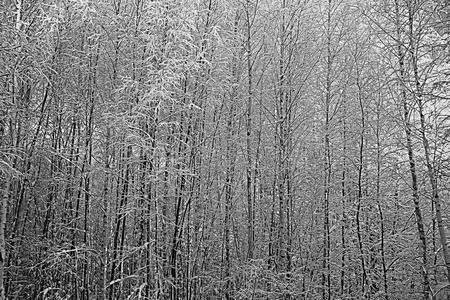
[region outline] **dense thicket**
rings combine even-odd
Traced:
[[[408,299],[442,298],[450,278],[450,259],[447,247],[449,195],[449,123],[450,109],[449,20],[450,8],[445,0],[391,0],[381,1],[323,0],[1,0],[0,13],[0,299]]]

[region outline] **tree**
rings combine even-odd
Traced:
[[[0,38],[0,299],[325,299],[342,298],[425,299],[445,296],[449,262],[446,244],[448,177],[448,65],[445,2],[432,0],[361,1],[345,0],[237,0],[166,0],[38,1],[1,1]]]

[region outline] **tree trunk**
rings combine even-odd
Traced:
[[[332,82],[331,81],[333,60],[331,50],[331,29],[332,0],[329,0],[327,10],[327,22],[326,67],[326,87],[324,103],[325,103],[324,122],[324,155],[323,160],[324,164],[323,199],[322,207],[323,211],[323,249],[322,272],[322,299],[332,299],[331,290],[331,276],[330,253],[330,231],[329,208],[330,187],[332,170],[331,169],[330,129],[330,112],[332,92],[331,89]]]
[[[6,215],[9,196],[10,184],[10,176],[4,172],[2,172],[5,179],[5,185],[0,204],[0,300],[6,300],[5,293],[5,288],[4,284],[5,278],[5,270],[6,256],[5,239],[5,235]]]
[[[434,205],[438,230],[442,247],[444,260],[447,273],[447,278],[450,284],[450,256],[447,244],[447,236],[443,221],[440,199],[436,174],[430,154],[430,147],[428,138],[426,134],[426,122],[424,113],[424,109],[422,87],[420,81],[418,68],[417,45],[415,40],[417,37],[414,31],[414,11],[413,2],[410,0],[408,2],[408,8],[409,42],[410,42],[409,51],[414,75],[415,91],[414,97],[418,106],[418,110],[420,118],[420,129],[421,139],[425,156],[425,161],[427,169],[427,173],[432,190],[432,200]]]
[[[389,298],[388,289],[387,271],[385,248],[385,223],[383,209],[380,199],[381,195],[381,173],[382,159],[381,155],[382,151],[382,146],[380,128],[381,130],[380,119],[380,111],[383,103],[380,99],[377,103],[377,107],[376,114],[377,112],[376,127],[376,139],[377,159],[376,200],[377,207],[380,220],[380,244],[381,260],[383,272],[383,278],[384,296],[386,300],[390,299]]]
[[[401,44],[401,25],[399,6],[398,0],[395,0],[396,19],[397,37],[397,56],[400,74],[400,94],[403,107],[407,148],[409,161],[409,168],[411,176],[415,217],[416,217],[416,223],[420,241],[421,243],[422,264],[423,294],[424,292],[423,299],[428,300],[431,289],[430,288],[428,273],[428,268],[427,245],[426,238],[420,205],[420,201],[417,178],[416,167],[412,142],[412,126],[410,122],[410,117],[411,111],[408,105],[405,83],[406,84],[405,62],[404,61],[405,55],[401,48],[405,45]]]
[[[252,28],[250,12],[250,0],[247,0],[246,5],[246,41],[247,63],[248,88],[247,105],[246,135],[246,142],[247,168],[246,172],[247,206],[247,215],[248,246],[247,257],[249,260],[253,259],[254,253],[254,209],[254,195],[252,192],[252,185],[255,185],[252,181],[252,167],[253,169],[251,145],[252,127],[252,113],[253,91],[252,72],[253,74],[252,65],[253,64],[252,57],[252,51],[251,30]]]
[[[342,197],[341,204],[342,213],[341,216],[341,245],[342,249],[341,260],[340,285],[340,289],[341,297],[343,297],[345,292],[345,285],[346,263],[347,248],[346,235],[346,229],[348,220],[347,213],[347,207],[346,203],[347,199],[347,160],[345,154],[347,150],[347,129],[346,120],[347,116],[346,105],[344,102],[344,113],[342,119],[342,133],[343,147],[342,151],[345,155],[342,155],[341,196]]]
[[[358,97],[361,115],[361,129],[359,145],[359,154],[358,177],[358,186],[356,220],[358,246],[360,254],[360,258],[362,275],[361,289],[363,297],[366,297],[366,288],[368,288],[368,277],[366,267],[365,256],[362,237],[361,228],[361,209],[363,194],[363,186],[362,186],[364,162],[364,148],[365,138],[364,138],[366,122],[365,115],[363,99],[362,90],[360,83],[360,76],[358,66],[357,67],[357,76],[356,81],[358,89]]]

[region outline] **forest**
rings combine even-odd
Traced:
[[[98,300],[319,299],[444,300],[450,294],[450,258],[448,236],[450,229],[450,0],[0,0],[0,299]]]

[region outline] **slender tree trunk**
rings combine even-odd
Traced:
[[[4,178],[4,190],[1,196],[0,209],[0,300],[6,300],[7,295],[5,287],[8,287],[5,269],[7,263],[6,242],[6,237],[5,233],[8,202],[13,189],[12,176],[5,171],[1,170],[0,173]],[[12,111],[10,112],[11,116],[9,118],[10,128],[9,128],[11,152],[15,154],[15,149],[17,148],[19,141],[19,133],[16,133],[16,128],[15,124],[19,121],[18,118],[17,109],[19,97],[19,79],[17,74],[16,65],[12,71],[12,83],[8,86],[10,90],[11,96]],[[20,36],[22,25],[22,15],[23,13],[22,0],[16,0],[14,4],[16,9],[15,28],[15,35]],[[19,216],[25,188],[22,183],[20,195],[17,203],[14,223],[13,228],[13,237],[18,230]],[[17,52],[20,53],[22,48],[21,42],[16,41],[14,46],[18,48]],[[4,134],[6,132],[3,121],[1,119],[1,128],[0,133]],[[16,168],[17,155],[14,155],[12,168]],[[2,134],[0,142],[0,146],[3,147],[5,142]]]
[[[428,138],[426,134],[426,122],[424,112],[424,108],[422,88],[420,81],[418,66],[418,60],[417,56],[418,46],[416,43],[417,36],[414,30],[414,8],[412,0],[408,0],[408,10],[409,40],[410,43],[409,48],[409,52],[414,75],[415,91],[414,97],[417,104],[420,118],[420,129],[421,139],[425,156],[425,160],[428,176],[432,190],[432,200],[434,205],[438,230],[447,274],[447,278],[450,284],[450,256],[447,243],[447,236],[443,221],[441,205],[438,186],[435,169],[434,168],[430,153],[430,147]]]
[[[6,300],[5,293],[5,288],[4,284],[5,280],[5,270],[6,256],[5,239],[5,235],[6,215],[9,196],[10,184],[10,176],[3,171],[3,175],[5,180],[5,185],[0,204],[0,300]]]
[[[226,159],[227,166],[226,171],[225,185],[224,189],[225,193],[225,205],[224,228],[224,279],[223,279],[225,283],[224,294],[226,300],[234,299],[232,292],[232,286],[231,269],[232,265],[231,248],[231,224],[232,202],[234,194],[235,175],[236,153],[235,137],[236,135],[235,123],[236,117],[236,99],[237,93],[236,86],[239,81],[238,64],[238,57],[234,58],[230,67],[232,79],[234,84],[231,88],[228,109],[226,132],[227,134]],[[236,10],[234,24],[234,33],[237,37],[240,15],[239,10]],[[226,98],[224,94],[224,102]]]
[[[382,151],[381,132],[380,133],[381,126],[380,122],[381,118],[380,113],[382,103],[380,99],[377,103],[377,108],[376,133],[377,161],[377,169],[376,192],[376,200],[380,222],[380,244],[381,260],[383,272],[383,278],[384,296],[386,300],[390,299],[389,298],[388,289],[387,270],[385,250],[385,223],[383,209],[380,199],[381,190],[381,173],[382,159],[381,155]]]
[[[110,243],[111,225],[111,212],[112,212],[110,200],[113,196],[113,185],[112,187],[113,180],[110,176],[111,167],[114,154],[114,146],[111,142],[112,136],[111,132],[113,129],[109,123],[110,119],[106,119],[107,124],[105,140],[104,167],[105,176],[103,184],[103,216],[102,220],[103,228],[103,257],[102,261],[103,265],[103,289],[102,294],[103,300],[108,299],[108,278],[110,259],[110,250],[111,241]],[[120,43],[116,41],[110,41],[114,48],[114,54],[112,62],[112,74],[110,78],[111,82],[111,89],[115,88],[118,75],[118,68],[120,47]],[[117,6],[114,1],[115,11],[115,17],[118,17],[120,10],[120,6]],[[110,98],[114,101],[116,98],[113,92],[110,92]],[[111,268],[111,272],[113,272],[113,268]],[[114,277],[111,274],[110,278]]]
[[[358,97],[360,107],[361,115],[361,129],[359,145],[359,154],[358,177],[358,187],[356,219],[358,246],[360,254],[361,270],[362,274],[361,289],[363,297],[366,297],[366,288],[368,288],[368,279],[366,267],[365,256],[363,245],[362,235],[361,230],[361,209],[363,194],[363,186],[362,186],[364,162],[364,148],[365,137],[364,139],[365,131],[365,115],[362,91],[359,80],[359,70],[356,70],[357,74]]]
[[[347,150],[347,133],[346,116],[347,114],[346,105],[344,102],[344,116],[342,119],[342,130],[343,148],[342,150],[344,154],[342,157],[343,161],[342,161],[341,194],[342,199],[341,202],[342,211],[341,220],[341,248],[342,246],[341,263],[340,286],[341,297],[343,297],[345,292],[345,284],[346,264],[347,246],[346,237],[347,215],[347,207],[346,209],[347,194],[346,190],[347,188],[346,184],[347,178],[347,163],[345,154]]]
[[[288,266],[288,258],[287,247],[288,243],[287,228],[288,195],[287,191],[288,163],[288,157],[287,149],[289,136],[288,135],[289,103],[288,105],[289,98],[287,84],[288,69],[287,62],[287,48],[286,42],[287,38],[286,27],[286,0],[283,0],[281,4],[281,23],[280,34],[279,81],[279,89],[277,94],[276,121],[276,154],[277,158],[276,179],[276,192],[278,199],[278,220],[277,255],[277,271],[282,272],[286,271]]]
[[[227,150],[226,158],[227,166],[225,186],[225,206],[224,229],[224,248],[225,253],[224,262],[224,268],[225,270],[224,275],[225,287],[224,291],[225,299],[228,300],[233,299],[231,291],[232,286],[231,273],[231,268],[232,264],[231,257],[231,212],[233,196],[235,171],[235,138],[234,125],[235,105],[234,103],[235,99],[231,99],[230,108],[229,108],[227,124]],[[234,98],[234,91],[233,96]]]
[[[117,208],[117,214],[115,222],[114,234],[113,241],[113,253],[110,280],[112,283],[116,278],[116,274],[118,266],[121,267],[123,262],[122,259],[125,236],[126,216],[127,216],[126,209],[128,198],[129,181],[131,174],[131,169],[130,162],[132,151],[132,146],[130,145],[126,147],[126,154],[121,157],[122,162],[125,168],[125,170],[122,174],[123,177],[121,181],[122,183],[122,189],[120,193],[120,189],[119,180],[117,186],[117,193],[118,199],[120,196],[120,202]],[[116,289],[114,285],[110,287],[109,300],[115,299],[116,295]],[[119,275],[121,278],[124,274],[120,271]]]
[[[97,53],[94,54],[94,58],[90,60],[90,72],[88,81],[88,85],[86,111],[86,127],[85,150],[85,159],[87,167],[86,166],[88,172],[84,175],[84,227],[83,242],[86,247],[89,247],[88,234],[89,236],[89,214],[91,197],[91,178],[92,156],[92,152],[93,148],[92,144],[93,134],[93,124],[95,100],[95,94],[94,90],[96,83],[96,73],[99,47],[97,44]],[[83,288],[82,299],[89,299],[89,294],[90,290],[89,285],[89,268],[90,264],[88,260],[86,260],[83,267]]]
[[[103,195],[103,213],[102,220],[103,240],[102,263],[103,276],[102,281],[102,300],[107,300],[107,288],[108,284],[107,280],[109,259],[108,261],[109,253],[109,217],[109,205],[108,196],[110,195],[109,188],[109,180],[110,162],[111,128],[108,126],[105,139],[104,166],[104,170]]]
[[[5,235],[6,215],[9,196],[10,184],[10,178],[8,174],[4,171],[0,171],[0,175],[2,179],[0,179],[0,186],[4,192],[1,194],[0,205],[0,300],[5,300],[5,268],[6,262]],[[7,112],[2,110],[4,109],[0,109],[0,114],[2,118],[0,121],[0,148],[5,147],[5,142],[3,138],[5,135],[5,122],[3,121],[3,117]]]
[[[253,89],[253,84],[252,79],[253,73],[252,49],[251,30],[252,28],[250,12],[250,0],[247,0],[246,5],[246,43],[247,61],[248,91],[247,102],[246,139],[246,146],[247,164],[246,177],[247,199],[247,215],[248,246],[247,257],[249,260],[253,259],[254,253],[254,212],[253,208],[254,196],[252,188],[253,183],[252,180],[252,170],[253,166],[252,159],[252,117]]]
[[[328,108],[326,114],[326,119],[324,145],[325,150],[324,159],[324,168],[325,174],[324,178],[323,203],[323,210],[324,216],[323,227],[323,257],[322,266],[323,270],[322,277],[322,298],[330,300],[331,298],[331,276],[330,253],[330,236],[329,213],[329,201],[331,178],[331,161],[330,146],[329,129]]]
[[[412,125],[410,122],[410,118],[411,110],[408,105],[405,83],[406,85],[405,56],[404,52],[401,48],[405,46],[401,42],[401,21],[398,0],[395,0],[396,19],[397,37],[397,56],[400,74],[400,93],[403,109],[406,139],[409,162],[409,167],[411,176],[415,217],[416,217],[416,223],[421,244],[422,263],[423,295],[423,300],[428,300],[431,289],[430,288],[428,272],[427,244],[420,203],[416,167],[412,142]]]
[[[331,166],[330,123],[331,91],[331,81],[333,60],[331,50],[331,20],[332,0],[328,0],[327,17],[327,34],[326,73],[325,109],[324,116],[324,172],[323,195],[323,249],[322,272],[322,299],[332,299],[331,290],[331,276],[330,253],[330,237],[329,202],[331,178],[332,171]]]

